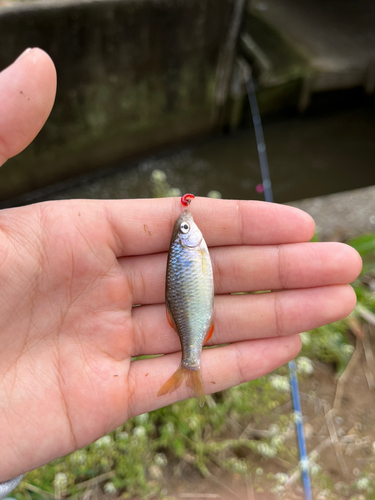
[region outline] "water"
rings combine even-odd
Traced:
[[[358,188],[375,184],[375,116],[373,99],[364,99],[360,104],[344,109],[322,110],[317,106],[305,116],[284,117],[265,123],[264,129],[275,201],[281,203]],[[247,128],[233,134],[219,136],[202,144],[170,152],[157,157],[150,157],[130,167],[125,163],[109,170],[104,170],[68,183],[32,194],[10,203],[19,204],[50,199],[73,198],[132,198],[153,196],[151,174],[156,169],[164,171],[170,186],[205,197],[211,189],[219,191],[223,198],[263,199],[263,195],[257,193],[256,186],[261,183],[261,178],[253,128]]]

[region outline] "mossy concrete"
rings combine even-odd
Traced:
[[[215,92],[221,55],[225,49],[226,37],[231,25],[236,0],[103,0],[80,1],[18,3],[0,9],[0,69],[6,67],[27,47],[41,47],[49,53],[56,64],[58,76],[58,88],[56,102],[48,122],[31,146],[18,156],[8,161],[0,170],[0,199],[6,199],[120,159],[146,153],[154,149],[213,131],[218,125],[218,105]]]
[[[299,110],[304,111],[310,106],[312,94],[361,87],[369,94],[375,93],[375,65],[374,61],[375,39],[373,35],[375,16],[375,4],[366,0],[344,2],[338,0],[253,0],[249,5],[241,47],[250,62],[251,62],[259,84],[260,92],[267,89],[264,95],[267,101],[265,112],[292,105],[296,102]],[[287,90],[284,83],[299,79],[300,85],[289,86],[289,99],[283,100]],[[284,86],[284,92],[278,93],[277,86]],[[299,95],[292,91],[299,88]]]
[[[306,56],[296,45],[292,43],[270,23],[263,19],[261,12],[250,6],[247,12],[240,44],[241,54],[250,64],[257,83],[257,95],[259,108],[262,115],[274,113],[290,108],[300,108],[301,97],[304,87],[304,82],[310,78],[313,71]],[[248,121],[249,108],[245,106],[244,120]]]

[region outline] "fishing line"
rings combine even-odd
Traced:
[[[273,202],[273,194],[269,171],[268,162],[262,124],[257,100],[255,90],[254,82],[250,66],[246,68],[247,70],[246,87],[253,121],[258,153],[264,193],[266,202]],[[292,395],[300,456],[300,466],[305,495],[306,500],[312,500],[311,486],[309,472],[309,463],[306,450],[306,444],[303,425],[303,419],[300,401],[297,374],[295,361],[293,359],[289,364]]]
[[[251,68],[249,67],[248,77],[246,83],[247,94],[249,100],[254,127],[256,139],[261,172],[263,186],[265,199],[268,202],[273,202],[273,194],[268,165],[268,161],[262,125],[258,104],[256,96],[254,82],[252,76]]]

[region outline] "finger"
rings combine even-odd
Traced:
[[[216,294],[251,291],[304,288],[353,282],[360,272],[362,264],[359,254],[350,246],[335,242],[333,243],[300,243],[275,246],[251,246],[211,248],[210,253],[213,266],[215,290]],[[119,260],[127,278],[133,295],[133,304],[148,304],[164,302],[165,275],[167,258],[166,254],[155,254],[157,255],[132,257]]]
[[[205,198],[195,198],[190,207],[196,222],[209,246],[253,244],[271,244],[307,241],[314,235],[314,223],[312,218],[307,214],[293,207],[255,201],[216,200]],[[113,200],[102,202],[102,206],[114,237],[112,240],[113,248],[117,256],[147,254],[166,251],[169,246],[173,225],[175,221],[182,211],[182,207],[179,198],[165,198],[156,200],[131,200],[121,201]]]
[[[169,247],[173,224],[181,211],[181,204],[178,198],[162,198],[164,199],[112,200],[70,200],[54,202],[46,202],[33,205],[34,209],[43,220],[44,225],[58,217],[69,218],[87,240],[94,243],[97,248],[106,247],[113,251],[117,257],[157,253],[167,251]],[[217,246],[252,244],[256,245],[288,243],[307,241],[314,235],[314,220],[307,214],[293,207],[254,201],[217,200],[205,198],[195,198],[192,212],[198,225],[202,231],[208,245]],[[22,207],[17,211],[22,214]],[[12,215],[17,214],[12,208]]]
[[[310,330],[346,317],[354,308],[356,301],[356,294],[350,285],[338,285],[308,289],[283,291],[270,293],[243,295],[219,296],[215,298],[214,321],[214,332],[207,345],[228,343],[260,338],[279,337],[286,336]],[[132,356],[147,355],[176,352],[181,349],[178,336],[167,323],[165,305],[152,305],[139,307],[133,310],[134,330],[133,328]]]
[[[29,145],[41,129],[50,113],[54,102],[56,90],[56,73],[53,62],[45,52],[35,47],[24,53],[11,65],[0,73],[0,165],[10,158],[16,155]]]
[[[210,394],[261,377],[287,362],[298,354],[301,344],[299,335],[282,338],[265,339],[240,342],[226,346],[213,349],[207,349],[202,352],[202,374],[205,394]],[[160,388],[178,367],[181,359],[181,353],[176,353],[156,358],[132,362],[129,375],[130,393],[136,395],[131,401],[131,405],[129,409],[130,417],[168,405],[180,400],[192,397],[190,390],[183,384],[176,392],[157,398],[157,393]]]

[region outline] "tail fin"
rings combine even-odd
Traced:
[[[205,397],[202,380],[201,378],[200,369],[196,370],[189,369],[184,367],[180,366],[174,374],[167,381],[161,388],[158,393],[158,397],[159,396],[174,392],[182,383],[186,378],[186,385],[192,389],[197,400],[199,405],[203,408],[205,401]]]

